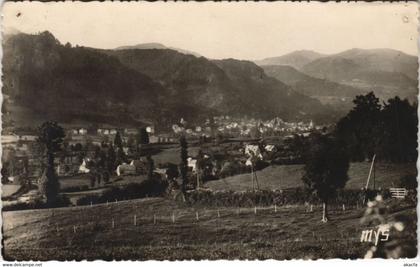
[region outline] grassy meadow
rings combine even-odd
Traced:
[[[303,206],[279,206],[276,213],[273,207],[257,208],[256,215],[254,208],[244,209],[230,208],[218,209],[194,208],[162,198],[148,198],[121,202],[81,207],[3,212],[4,257],[8,260],[45,260],[102,259],[106,260],[119,259],[145,260],[150,259],[162,260],[191,259],[275,259],[356,258],[363,257],[370,245],[366,243],[360,243],[360,235],[363,228],[359,223],[365,209],[350,208],[345,211],[338,209],[330,211],[331,220],[327,223],[321,223],[321,207],[315,207],[313,212],[307,212]],[[393,201],[389,218],[403,214],[414,221],[416,217],[415,207]],[[416,242],[412,232],[406,232],[407,239]],[[133,222],[136,214],[136,226]]]
[[[298,187],[303,185],[301,178],[304,173],[304,165],[272,165],[262,170],[257,172],[260,189],[267,189],[271,190]],[[416,176],[417,171],[415,163],[409,164],[390,164],[380,163],[375,165],[375,180],[376,188],[386,188],[398,186],[399,179],[404,176],[408,175],[412,175]],[[214,190],[224,190],[241,191],[252,190],[252,181],[250,172],[233,176],[218,180],[206,182],[205,186]],[[369,172],[370,166],[370,162],[362,162],[360,163],[351,163],[348,174],[350,178],[346,185],[346,189],[359,189],[365,186]],[[373,184],[373,177],[370,182],[371,187]]]

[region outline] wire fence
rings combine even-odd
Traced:
[[[116,230],[121,231],[135,232],[140,227],[143,231],[152,233],[158,227],[168,227],[180,225],[184,227],[200,227],[200,229],[208,228],[208,232],[214,232],[217,237],[218,230],[230,222],[234,224],[235,219],[239,218],[247,220],[264,228],[277,228],[281,227],[275,221],[276,218],[281,218],[286,210],[292,208],[297,212],[307,214],[312,214],[319,217],[322,210],[322,205],[301,205],[257,207],[249,208],[244,207],[232,208],[194,209],[181,209],[170,212],[162,212],[150,213],[146,215],[141,215],[135,212],[135,208],[130,211],[126,214],[113,215],[112,208],[116,206],[114,202],[110,203],[71,208],[74,213],[72,216],[76,222],[78,217],[84,223],[64,223],[54,222],[53,217],[61,215],[52,209],[49,210],[50,213],[48,227],[48,234],[54,234],[58,236],[64,235],[83,235],[92,233],[111,232]],[[339,232],[336,237],[326,237],[317,233],[315,230],[304,234],[297,234],[292,238],[286,238],[281,242],[326,242],[342,240],[356,241],[361,237],[355,236],[355,233]],[[332,215],[343,214],[347,214],[358,208],[357,206],[348,206],[344,205],[338,206],[328,206],[328,213]],[[3,227],[5,232],[12,230],[21,225],[14,225],[11,221],[6,221]],[[100,214],[91,213],[99,206],[107,206],[109,209]],[[202,242],[205,242],[205,238],[201,238]],[[264,219],[269,219],[266,223]],[[198,237],[196,241],[200,241]]]

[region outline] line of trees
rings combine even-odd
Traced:
[[[341,143],[347,148],[351,161],[362,161],[372,158],[375,153],[378,159],[383,161],[398,162],[413,162],[417,161],[417,126],[418,122],[417,113],[417,104],[410,104],[407,99],[402,100],[397,96],[381,104],[378,98],[371,92],[365,95],[359,95],[353,101],[355,105],[353,109],[344,117],[337,124],[335,135]]]
[[[311,138],[309,148],[305,154],[305,173],[302,178],[305,188],[324,201],[322,222],[328,222],[327,206],[329,199],[333,198],[337,191],[344,188],[349,178],[347,174],[350,161],[359,161],[370,160],[376,153],[378,160],[394,162],[415,162],[417,158],[417,104],[411,104],[406,100],[402,100],[398,97],[393,98],[382,104],[372,91],[365,95],[359,95],[354,100],[354,108],[343,118],[338,122],[334,132],[327,135],[316,135]]]

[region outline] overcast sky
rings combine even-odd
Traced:
[[[22,32],[31,33],[47,30],[51,32],[62,42],[100,48],[114,48],[119,46],[153,42],[158,42],[165,45],[190,50],[210,58],[262,59],[268,57],[277,56],[297,50],[307,49],[323,53],[334,53],[353,48],[393,48],[413,55],[417,55],[417,28],[418,6],[416,2],[404,3],[314,3],[292,3],[288,2],[260,3],[210,3],[182,2],[173,3],[153,2],[109,3],[53,2],[46,3],[30,2],[6,2],[3,7],[3,27],[6,32],[13,28]]]

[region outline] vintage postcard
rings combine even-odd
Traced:
[[[2,256],[5,261],[130,260],[201,260],[376,259],[401,259],[417,257],[417,186],[418,26],[419,6],[417,2],[332,3],[310,2],[234,2],[23,2],[5,2],[2,7],[2,121],[1,144]]]

